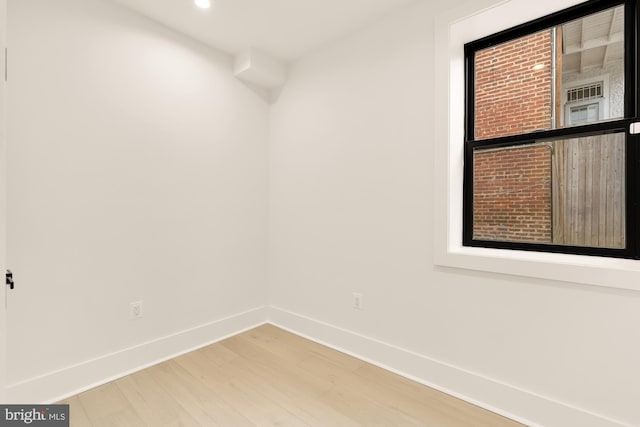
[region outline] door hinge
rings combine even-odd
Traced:
[[[13,275],[11,271],[12,270],[7,270],[6,273],[6,285],[9,286],[10,289],[14,289],[14,284]]]
[[[4,51],[4,79],[6,83],[8,80],[8,48],[5,48]]]

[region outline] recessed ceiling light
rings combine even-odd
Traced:
[[[211,7],[211,1],[209,0],[194,0],[195,5],[198,7],[203,9],[207,9]]]

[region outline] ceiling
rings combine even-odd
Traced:
[[[212,0],[213,5],[210,9],[204,10],[197,8],[191,0],[113,0],[156,21],[218,49],[233,54],[237,54],[250,47],[261,51],[283,62],[291,62],[308,52],[324,44],[337,40],[393,11],[418,0]]]
[[[624,6],[618,6],[565,24],[562,29],[563,35],[563,72],[583,72],[587,69],[596,67],[601,68],[608,64],[615,62],[622,63],[624,56]]]

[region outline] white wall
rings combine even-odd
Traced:
[[[145,348],[143,344],[265,305],[268,107],[264,100],[232,76],[232,59],[106,0],[9,0],[9,31],[10,52],[9,80],[9,263],[15,274],[17,286],[9,301],[8,377],[17,397],[19,388],[39,376],[66,369],[142,344],[143,361],[164,355]],[[128,319],[130,301],[144,300],[144,318],[133,321]],[[120,365],[131,370],[138,362],[130,358]],[[35,393],[29,401],[55,397]]]
[[[0,72],[0,110],[0,272],[3,274],[6,268],[6,165],[5,161],[6,153],[6,117],[5,100],[6,94],[4,76],[2,72]],[[0,338],[0,402],[6,401],[6,339]],[[5,60],[4,49],[6,37],[6,0],[0,0],[0,69],[4,70]],[[0,293],[0,337],[6,336],[5,285]],[[0,282],[4,285],[4,281]]]
[[[510,276],[436,267],[432,260],[434,194],[445,189],[431,177],[435,145],[444,143],[433,139],[434,120],[434,109],[447,107],[433,103],[433,91],[440,82],[434,80],[434,18],[438,14],[431,2],[420,2],[349,38],[303,58],[289,71],[289,79],[271,113],[269,284],[274,317],[290,329],[323,336],[323,340],[375,361],[382,361],[377,349],[402,352],[411,360],[438,365],[433,376],[414,376],[531,422],[548,426],[640,424],[637,403],[640,399],[640,293]],[[436,374],[452,368],[464,378],[456,384]],[[364,310],[352,309],[352,291],[364,293]],[[409,374],[421,371],[421,367],[380,362]],[[538,397],[544,398],[557,413],[533,405]],[[474,380],[497,388],[473,388]]]

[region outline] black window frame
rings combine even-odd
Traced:
[[[640,259],[640,147],[640,135],[630,134],[629,128],[632,123],[637,122],[640,111],[640,97],[637,92],[640,69],[639,58],[640,35],[638,29],[638,0],[591,0],[477,40],[464,44],[465,72],[465,111],[463,201],[463,246],[600,256],[635,259]],[[473,239],[473,155],[476,148],[497,148],[513,146],[523,146],[542,140],[598,135],[623,131],[626,135],[626,184],[625,249],[598,247],[562,245],[550,243],[536,243]],[[624,97],[624,117],[619,119],[577,126],[559,128],[513,135],[475,140],[475,53],[482,50],[599,12],[620,5],[625,6],[624,25],[624,76],[625,80]]]

